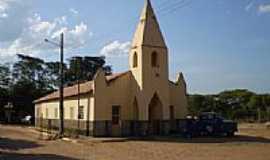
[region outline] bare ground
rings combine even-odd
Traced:
[[[156,137],[145,139],[96,139],[94,138],[80,139],[75,142],[63,141],[64,140],[50,141],[44,141],[39,139],[40,135],[39,133],[30,128],[15,126],[4,126],[0,125],[0,160],[46,160],[50,159],[55,160],[75,160],[79,159],[92,160],[153,160],[159,160],[163,159],[170,160],[177,160],[181,159],[188,160],[270,160],[270,129],[266,129],[266,126],[255,124],[242,124],[240,127],[240,132],[234,138],[197,138],[190,140],[179,138],[164,138]]]

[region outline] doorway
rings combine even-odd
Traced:
[[[161,133],[161,129],[162,113],[162,103],[156,93],[151,100],[149,104],[149,126],[148,130],[150,135],[159,135]]]

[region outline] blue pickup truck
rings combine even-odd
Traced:
[[[239,131],[238,130],[237,123],[231,120],[225,120],[225,119],[214,112],[203,112],[205,113],[201,113],[198,117],[194,118],[195,117],[190,117],[186,119],[181,122],[180,129],[184,136],[188,138],[202,136],[234,136],[235,132]]]

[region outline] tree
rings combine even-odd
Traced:
[[[46,75],[44,69],[44,61],[38,58],[33,57],[24,55],[18,54],[18,61],[14,63],[13,67],[12,74],[14,80],[14,84],[9,88],[11,88],[10,93],[14,107],[15,112],[16,110],[18,121],[23,115],[24,117],[27,113],[28,114],[34,115],[34,108],[33,101],[41,96],[42,96],[47,93],[50,89],[50,85],[47,81]]]
[[[264,101],[266,108],[267,112],[266,110],[267,114],[267,120],[270,121],[270,95],[268,94],[266,95],[265,96]]]
[[[27,114],[34,115],[34,106],[33,101],[57,89],[59,85],[59,74],[60,62],[46,62],[42,59],[25,55],[18,54],[18,60],[13,65],[12,69],[11,71],[8,65],[0,65],[0,107],[9,101],[13,102],[15,112],[16,112],[18,120],[23,116]],[[92,80],[98,69],[101,68],[105,71],[106,74],[111,74],[111,67],[105,65],[105,57],[73,57],[67,61],[67,64],[64,64],[65,84],[74,84],[78,80],[81,82],[85,81]],[[0,110],[1,113],[1,107]]]
[[[10,87],[12,82],[11,79],[11,75],[10,68],[8,64],[0,64],[0,121],[4,119],[1,118],[4,118],[4,106],[8,103],[10,99],[9,92],[9,87]]]
[[[16,62],[13,66],[13,77],[18,81],[28,81],[35,82],[41,78],[42,78],[43,74],[43,67],[44,61],[38,58],[36,58],[20,54],[17,54],[19,61]]]
[[[203,109],[204,105],[204,100],[205,100],[204,96],[200,95],[189,95],[189,100],[188,98],[189,104],[189,108],[188,108],[190,113],[192,114],[196,114],[200,113]]]
[[[247,90],[243,89],[238,89],[234,90],[230,90],[222,92],[216,95],[190,95],[189,98],[189,111],[192,113],[196,113],[212,111],[216,112],[227,118],[232,119],[247,119],[251,118],[255,119],[257,112],[258,111],[253,108],[255,107],[251,108],[251,104],[250,100],[252,96],[256,95],[256,94]],[[258,95],[259,97],[263,97],[262,95]],[[266,97],[264,101],[266,104]]]
[[[3,119],[4,117],[4,106],[8,103],[9,99],[9,95],[8,90],[0,87],[0,121],[5,120]]]
[[[3,117],[3,106],[7,104],[8,102],[12,102],[13,104],[17,119],[18,121],[23,116],[27,114],[34,115],[34,106],[33,101],[57,89],[59,85],[59,74],[60,62],[46,62],[42,59],[26,55],[18,54],[18,59],[11,68],[8,64],[0,64],[0,118]],[[85,81],[92,80],[98,69],[102,68],[108,76],[112,71],[111,66],[106,65],[105,57],[73,57],[66,62],[68,63],[64,65],[65,84],[71,85],[78,81],[82,82]]]
[[[255,95],[251,97],[249,103],[248,101],[248,105],[251,109],[255,109],[259,108],[263,109],[264,108],[263,105],[263,100],[262,96],[256,95]]]
[[[60,79],[59,74],[60,66],[60,62],[46,62],[45,65],[44,71],[46,76],[46,80],[49,85],[49,88],[53,89],[51,90],[56,90],[59,86]],[[67,66],[64,62],[64,73],[68,72],[67,71]]]
[[[73,84],[78,81],[76,80],[82,81],[86,81],[93,80],[94,76],[96,73],[98,69],[102,68],[105,72],[106,76],[107,75],[111,74],[112,71],[111,66],[109,66],[105,65],[105,57],[73,57],[68,60],[69,64],[69,68],[67,70],[65,74],[65,83],[69,85]]]
[[[11,73],[10,68],[8,64],[0,64],[0,88],[8,88],[11,82]]]

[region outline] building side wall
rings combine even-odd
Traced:
[[[51,119],[59,119],[60,114],[59,109],[59,101],[48,101],[50,102],[46,102],[40,103],[35,105],[35,110],[36,118]],[[75,96],[75,98],[69,98],[64,100],[64,119],[71,120],[77,120],[78,118],[78,100]],[[80,99],[80,106],[83,106],[83,110],[84,114],[83,119],[80,120],[88,120],[87,113],[90,112],[89,120],[92,121],[93,121],[93,113],[91,113],[91,109],[92,111],[94,107],[94,102],[93,97],[89,97],[91,96],[89,95],[85,96],[82,96]],[[39,114],[38,112],[39,110]]]
[[[121,106],[120,111],[121,111],[120,115],[122,120],[128,120],[132,118],[132,115],[129,104],[130,100],[130,74],[128,73],[110,82],[106,82],[105,77],[103,72],[102,72],[97,75],[97,76],[95,80],[95,90],[94,94],[95,98],[95,106],[94,110],[95,110],[94,120],[98,121],[111,120],[112,120],[112,106],[115,105]]]
[[[94,131],[94,97],[89,94],[80,97],[80,106],[84,106],[83,111],[84,112],[83,119],[78,120],[78,100],[76,97],[72,98],[68,98],[64,100],[64,122],[65,132],[69,134],[74,134],[72,133],[87,135],[93,135]],[[58,129],[60,121],[59,120],[60,113],[59,110],[59,102],[57,101],[48,101],[50,102],[46,102],[40,103],[35,105],[35,123],[36,127],[38,127],[45,128],[50,130],[54,129]],[[71,114],[71,108],[74,108],[72,109],[73,114]]]
[[[185,118],[188,112],[187,108],[188,106],[186,92],[185,87],[183,83],[181,83],[177,85],[171,83],[169,84],[170,88],[170,105],[174,106],[174,111],[175,111],[174,115],[176,119],[180,119]]]

